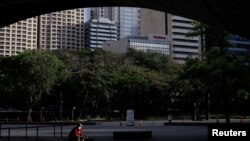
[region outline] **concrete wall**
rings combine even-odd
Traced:
[[[154,10],[141,8],[140,11],[140,36],[148,36],[148,34],[158,34],[165,35],[166,33],[166,17],[164,12],[156,11]]]
[[[128,46],[128,39],[126,36],[125,38],[118,40],[120,41],[114,42],[109,42],[111,41],[104,42],[102,46],[103,50],[108,51],[115,53],[122,54],[127,52]]]

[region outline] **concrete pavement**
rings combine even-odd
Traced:
[[[173,120],[171,126],[164,126],[164,124],[169,122],[164,120],[160,121],[147,121],[139,120],[135,122],[135,126],[125,126],[126,122],[125,121],[119,122],[103,122],[96,125],[84,125],[84,132],[90,137],[94,139],[94,141],[113,141],[113,131],[139,131],[148,130],[152,131],[152,139],[147,139],[147,141],[189,141],[207,141],[207,128],[206,124],[215,123],[217,122],[217,120],[202,121],[180,120]],[[59,126],[54,127],[52,126],[48,127],[44,127],[38,128],[38,132],[35,124],[33,128],[27,128],[27,138],[25,138],[26,134],[26,129],[23,128],[19,129],[10,129],[10,138],[8,139],[7,137],[9,133],[7,129],[8,127],[12,128],[17,127],[24,127],[24,125],[16,124],[8,124],[6,125],[2,125],[2,128],[5,128],[5,130],[1,130],[1,136],[0,141],[37,141],[35,140],[43,141],[67,141],[67,136],[70,131],[75,125],[69,125],[61,127]],[[240,123],[239,118],[234,120],[230,120],[234,123]],[[242,121],[245,123],[250,123],[250,119],[246,119]],[[225,120],[218,120],[224,124]],[[177,126],[173,126],[176,124]]]

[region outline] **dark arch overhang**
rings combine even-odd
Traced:
[[[31,17],[51,12],[62,10],[77,8],[88,7],[111,6],[128,6],[148,8],[157,10],[182,16],[203,22],[204,23],[223,29],[235,34],[250,38],[250,28],[248,27],[250,24],[250,1],[248,0],[228,1],[230,0],[0,0],[0,27]]]

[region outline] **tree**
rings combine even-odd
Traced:
[[[54,52],[66,64],[68,71],[69,69],[70,76],[67,81],[63,84],[62,89],[67,100],[65,101],[68,107],[76,106],[79,112],[79,118],[81,118],[83,114],[82,113],[90,111],[89,109],[94,110],[99,107],[105,107],[110,104],[108,103],[112,90],[110,86],[110,82],[111,76],[113,69],[117,67],[119,59],[116,55],[109,53],[102,51],[104,50],[98,49],[92,51],[88,49],[84,49],[80,51],[74,51],[58,50]]]
[[[226,118],[226,122],[229,123],[230,121],[230,116],[232,108],[232,104],[239,90],[247,88],[245,86],[245,82],[247,82],[246,77],[248,75],[247,73],[245,64],[240,62],[237,57],[236,57],[222,49],[218,48],[214,48],[208,53],[207,58],[207,62],[210,67],[210,78],[213,89],[215,94],[217,94],[217,96],[223,103],[224,110],[223,108],[223,110]]]
[[[207,92],[206,78],[207,74],[207,66],[198,58],[194,58],[196,59],[189,58],[183,68],[183,70],[181,74],[179,79],[182,81],[182,80],[186,80],[186,82],[188,82],[189,87],[185,87],[187,88],[185,92],[186,93],[184,97],[189,98],[192,106],[191,106],[193,110],[192,111],[192,119],[196,120],[198,115],[198,112],[201,112],[203,109],[203,105],[205,101],[209,101],[204,99],[208,98],[205,96],[209,94],[205,93]],[[206,119],[208,119],[208,107],[206,107]]]
[[[225,51],[226,49],[227,48],[231,46],[231,45],[228,40],[229,34],[228,32],[219,30],[213,27],[207,25],[201,24],[203,23],[196,22],[194,25],[193,31],[187,34],[187,36],[195,36],[200,35],[202,43],[201,42],[202,50],[202,60],[204,60],[208,65],[212,67],[210,63],[209,65],[209,61],[211,60],[211,58],[217,59],[216,58],[224,56],[225,57],[230,55]],[[227,106],[226,106],[228,102],[226,102],[227,96],[226,94],[225,97],[224,102],[225,112],[228,111]],[[218,48],[220,49],[218,56],[213,56],[215,55],[210,52],[214,52],[216,50],[218,50]],[[218,60],[215,61],[219,62],[223,63],[219,65],[223,65],[221,66],[217,66],[220,68],[225,65],[226,63],[227,62],[222,62]],[[228,123],[229,121],[229,114],[225,114],[227,121]],[[226,80],[220,80],[223,81],[222,85],[223,83],[224,85],[224,81],[227,81]],[[222,75],[222,79],[224,79],[223,74]],[[220,93],[225,93],[225,91],[224,91]],[[217,69],[217,73],[219,70],[220,69]],[[220,70],[222,72],[223,72],[221,68]],[[216,62],[211,61],[214,63],[216,63]],[[226,86],[222,86],[220,87],[224,87]],[[217,49],[212,49],[215,48]]]
[[[137,51],[131,49],[129,52],[122,57],[122,63],[120,67],[114,72],[113,81],[113,86],[116,91],[117,100],[123,100],[121,101],[117,101],[119,107],[123,112],[128,108],[134,107],[136,111],[140,113],[141,116],[154,113],[161,112],[165,112],[168,105],[168,101],[170,93],[168,93],[168,89],[170,89],[172,81],[174,81],[177,77],[178,72],[180,69],[178,65],[171,61],[171,60],[168,56],[156,53],[148,53]]]
[[[4,59],[3,63],[5,64],[4,66],[3,73],[5,80],[12,81],[5,86],[6,88],[11,86],[11,91],[17,91],[26,98],[28,106],[28,121],[32,120],[31,119],[32,108],[37,104],[41,98],[42,94],[50,94],[52,87],[62,80],[67,76],[67,72],[65,70],[64,64],[53,55],[51,53],[44,51],[34,51],[28,50],[16,56],[9,57]]]
[[[225,48],[231,46],[230,42],[228,41],[229,33],[225,31],[222,31],[218,29],[204,24],[199,22],[195,22],[193,28],[193,29],[191,32],[187,33],[187,36],[192,36],[190,37],[196,36],[200,36],[201,38],[201,51],[202,59],[204,60],[206,54],[210,49],[214,47]]]

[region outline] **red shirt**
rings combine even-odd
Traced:
[[[75,135],[79,137],[79,136],[82,137],[83,136],[82,131],[82,129],[79,129],[79,128],[75,130]]]

